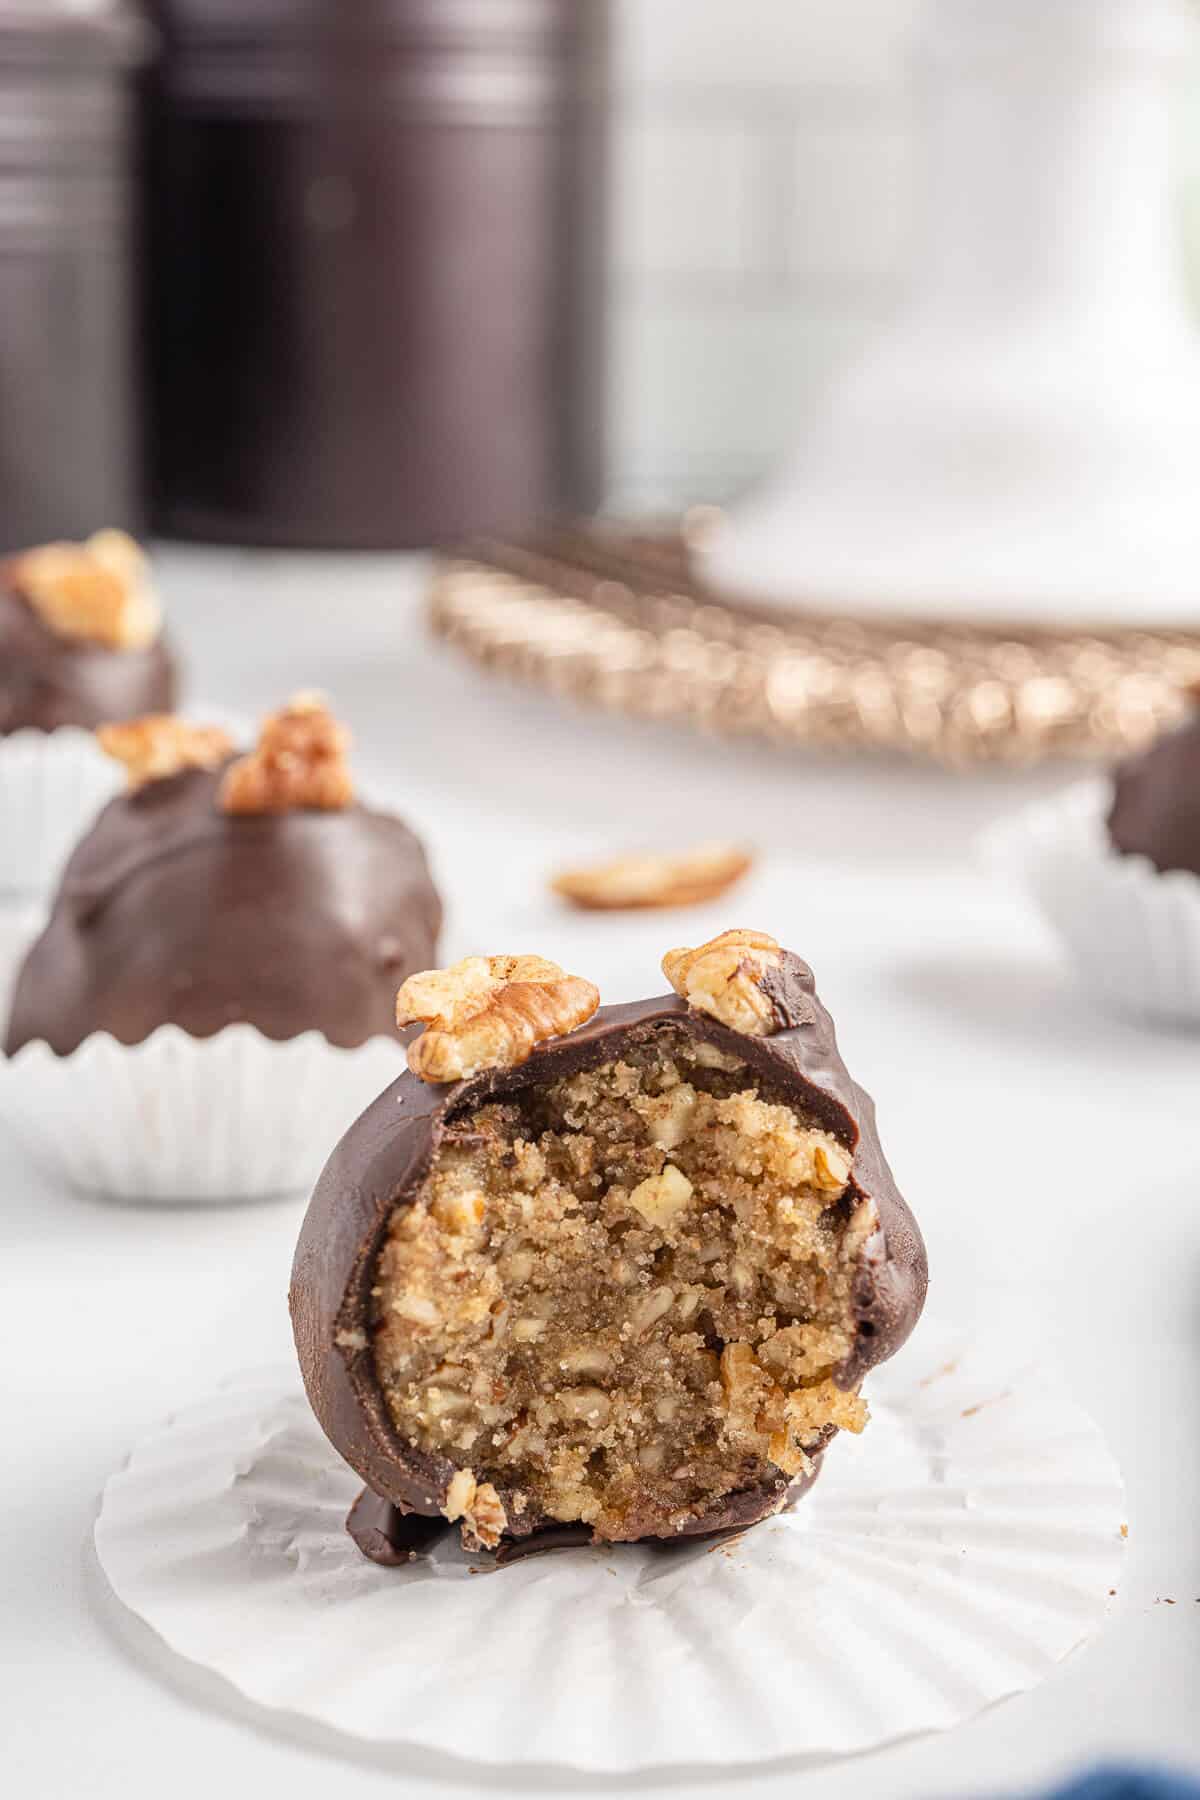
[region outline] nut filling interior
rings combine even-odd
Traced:
[[[372,1291],[372,1348],[385,1402],[402,1437],[458,1465],[445,1511],[463,1520],[465,1541],[488,1544],[539,1519],[585,1522],[602,1539],[678,1533],[725,1495],[778,1476],[802,1474],[833,1428],[861,1431],[868,1415],[861,1397],[836,1385],[833,1373],[853,1346],[852,1288],[859,1255],[878,1222],[874,1204],[847,1192],[851,1154],[832,1134],[765,1091],[744,1063],[666,1026],[616,1059],[451,1120],[421,1195],[390,1220]]]

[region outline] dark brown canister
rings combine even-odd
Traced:
[[[150,104],[153,244],[153,504],[157,528],[176,535],[315,547],[405,547],[588,507],[599,499],[600,315],[597,268],[603,219],[602,72],[607,0],[157,0],[163,47]]]
[[[131,260],[130,70],[144,43],[143,30],[121,11],[71,12],[49,0],[37,7],[0,2],[0,551],[58,537],[82,536],[105,524],[140,528]]]

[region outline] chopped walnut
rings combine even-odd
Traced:
[[[764,933],[738,929],[726,931],[698,948],[679,948],[666,952],[661,967],[675,991],[695,1009],[709,1014],[728,1027],[749,1036],[769,1036],[777,1029],[776,1013],[762,986],[764,976],[781,962],[781,950],[775,939]]]
[[[161,612],[144,553],[131,537],[118,530],[103,530],[81,543],[55,542],[26,551],[11,564],[12,582],[45,625],[58,636],[90,641],[112,650],[143,649],[155,641],[161,629]]]
[[[581,909],[606,910],[682,906],[701,903],[719,897],[745,875],[752,865],[752,856],[740,846],[722,843],[708,843],[684,853],[631,855],[611,861],[565,870],[551,880],[551,889]]]
[[[478,1484],[471,1469],[459,1469],[451,1479],[442,1511],[445,1517],[452,1522],[462,1519],[462,1536],[465,1549],[495,1548],[507,1526],[507,1520],[503,1505],[494,1486],[486,1482]]]
[[[647,1178],[638,1184],[629,1195],[629,1205],[635,1210],[652,1226],[668,1227],[688,1204],[693,1194],[693,1185],[674,1164],[667,1162],[660,1174]]]
[[[231,764],[222,783],[218,804],[227,814],[243,815],[280,813],[296,809],[341,810],[353,804],[354,788],[346,757],[350,742],[349,733],[330,712],[322,695],[305,691],[263,721],[256,750]]]
[[[97,738],[102,750],[125,766],[129,789],[136,789],[150,782],[164,779],[186,769],[214,769],[229,756],[233,747],[229,734],[217,727],[194,726],[171,714],[154,714],[125,723],[106,724],[98,729]]]
[[[832,1138],[814,1143],[814,1186],[838,1194],[845,1190],[853,1164],[852,1154],[842,1145]]]
[[[424,1080],[437,1083],[466,1079],[486,1069],[513,1067],[526,1060],[537,1043],[565,1034],[591,1017],[599,1005],[598,989],[589,981],[566,974],[558,965],[534,956],[469,957],[449,968],[418,973],[407,980],[397,995],[396,1021],[401,1027],[420,1021],[430,1027],[408,1047],[409,1067]]]
[[[811,1454],[830,1424],[855,1434],[862,1432],[868,1420],[868,1409],[858,1392],[841,1390],[830,1377],[788,1392],[776,1384],[748,1343],[729,1343],[720,1356],[720,1379],[725,1398],[727,1427],[735,1441],[766,1458],[790,1478],[811,1471]]]
[[[736,1442],[751,1442],[760,1437],[773,1421],[767,1416],[773,1399],[780,1409],[783,1396],[757,1359],[751,1346],[743,1342],[728,1343],[721,1352],[719,1366],[721,1386],[724,1394],[728,1429]]]

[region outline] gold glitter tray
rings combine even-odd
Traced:
[[[1051,757],[1110,758],[1140,745],[1186,710],[1184,690],[1200,682],[1200,631],[1005,629],[942,622],[857,620],[853,616],[735,607],[715,601],[691,575],[686,532],[652,535],[614,526],[553,532],[525,541],[486,541],[437,564],[430,603],[431,625],[442,638],[484,667],[534,684],[573,701],[639,717],[687,722],[706,731],[837,750],[904,752],[958,765],[1027,763]]]

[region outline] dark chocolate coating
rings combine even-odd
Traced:
[[[395,992],[407,975],[434,963],[442,908],[419,841],[400,820],[357,804],[340,811],[230,817],[215,804],[221,772],[190,770],[111,800],[66,867],[47,927],[25,960],[16,988],[6,1045],[10,1054],[30,1040],[43,1039],[63,1055],[100,1030],[132,1045],[169,1022],[197,1037],[211,1036],[233,1022],[246,1021],[280,1041],[316,1028],[336,1045],[351,1046],[394,1031]]]
[[[0,736],[25,728],[49,731],[69,725],[92,730],[102,724],[174,709],[177,690],[176,670],[169,650],[162,637],[145,649],[119,650],[53,633],[13,587],[7,570],[0,564]]]
[[[423,1452],[397,1434],[377,1381],[371,1349],[345,1348],[346,1334],[369,1333],[370,1291],[375,1265],[395,1205],[416,1200],[448,1122],[458,1114],[605,1061],[670,1024],[739,1058],[757,1074],[763,1090],[783,1102],[801,1106],[855,1152],[851,1194],[875,1200],[880,1227],[864,1248],[854,1296],[857,1338],[836,1379],[848,1388],[902,1345],[922,1311],[927,1284],[926,1256],[920,1233],[897,1189],[878,1142],[872,1101],[852,1080],[838,1053],[832,1020],[815,995],[811,971],[800,959],[787,955],[769,990],[784,1029],[766,1038],[737,1034],[673,996],[603,1009],[577,1031],[539,1047],[527,1062],[514,1069],[488,1071],[469,1081],[433,1086],[406,1072],[347,1131],[325,1166],[304,1220],[293,1267],[290,1303],[300,1365],[311,1404],[330,1442],[379,1497],[404,1513],[437,1514],[455,1469],[449,1460]],[[688,1528],[698,1534],[747,1526],[779,1510],[788,1498],[788,1479],[781,1473],[751,1489],[727,1494]],[[553,1522],[528,1517],[523,1530],[535,1533]]]
[[[402,1514],[388,1502],[381,1499],[369,1489],[364,1489],[352,1506],[346,1520],[346,1528],[352,1539],[368,1559],[386,1566],[401,1566],[415,1560],[448,1529],[446,1521],[414,1514]]]
[[[445,1519],[404,1512],[366,1487],[352,1506],[346,1520],[347,1531],[366,1559],[393,1568],[416,1560],[452,1527]],[[552,1523],[543,1525],[524,1536],[503,1538],[495,1553],[496,1563],[505,1565],[553,1550],[591,1546],[594,1534],[585,1523]],[[776,1510],[781,1489],[779,1485],[747,1494],[746,1520],[713,1529],[701,1522],[667,1539],[644,1540],[668,1551],[684,1539],[731,1538]],[[824,1452],[820,1449],[811,1454],[812,1472],[796,1478],[783,1489],[786,1510],[816,1482]],[[764,1495],[771,1502],[764,1508],[759,1504]]]
[[[1146,751],[1120,765],[1114,773],[1114,797],[1108,817],[1109,834],[1114,847],[1123,854],[1144,854],[1159,871],[1184,870],[1200,875],[1200,707],[1194,717],[1177,730],[1161,738]]]

